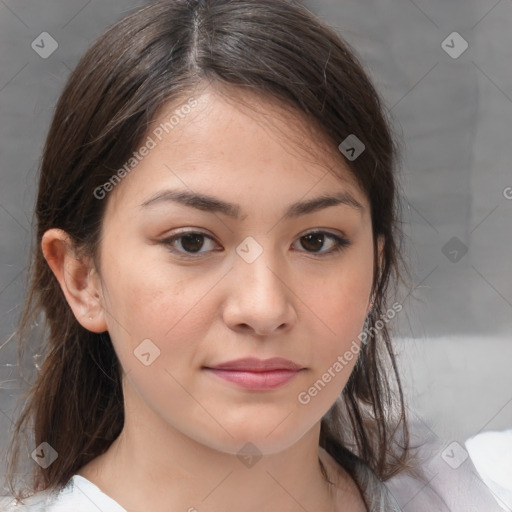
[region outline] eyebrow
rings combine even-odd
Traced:
[[[238,204],[230,203],[208,195],[186,191],[174,190],[165,190],[155,194],[141,204],[140,206],[145,208],[163,202],[176,202],[183,205],[204,211],[224,214],[235,219],[240,219],[241,208]],[[283,213],[283,217],[289,219],[312,213],[332,206],[343,205],[350,207],[362,213],[364,206],[359,202],[347,191],[343,191],[332,195],[323,195],[309,200],[296,202],[289,205]]]

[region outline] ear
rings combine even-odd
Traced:
[[[68,303],[72,310],[78,322],[85,328],[90,331],[99,333],[107,330],[104,310],[102,304],[102,296],[99,276],[89,258],[78,257],[68,234],[64,230],[54,228],[46,231],[42,237],[41,246],[44,257],[57,279]]]
[[[385,240],[383,235],[379,235],[377,240],[378,252],[378,256],[379,268],[383,267],[382,266],[383,256],[383,252]],[[373,307],[374,301],[374,297],[370,297],[370,298],[367,310],[368,315]]]

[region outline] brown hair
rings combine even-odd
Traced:
[[[42,327],[43,364],[29,392],[10,444],[9,486],[15,497],[14,476],[22,454],[18,439],[33,421],[35,447],[47,441],[60,456],[46,470],[34,464],[30,492],[61,487],[84,465],[105,451],[122,431],[124,414],[119,364],[108,333],[97,334],[86,330],[78,323],[41,251],[41,237],[50,227],[66,230],[76,247],[94,256],[97,252],[106,200],[100,201],[93,194],[137,149],[162,106],[186,98],[203,80],[259,95],[288,106],[320,126],[334,153],[347,136],[354,133],[366,146],[362,154],[347,164],[371,203],[375,269],[373,286],[374,300],[366,342],[362,344],[356,366],[337,402],[321,421],[320,445],[350,471],[356,454],[384,480],[407,467],[409,440],[404,401],[387,323],[376,324],[387,312],[389,283],[398,281],[404,268],[399,249],[399,205],[397,199],[396,163],[399,151],[378,95],[351,47],[330,28],[301,5],[284,0],[160,0],[137,10],[110,27],[81,58],[59,99],[44,149],[35,212],[37,225],[36,242],[30,268],[30,286],[18,329],[19,359],[33,329],[34,321],[44,312]],[[382,266],[378,263],[377,236],[384,237]]]

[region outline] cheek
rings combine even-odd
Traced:
[[[311,338],[315,339],[314,348],[311,354],[311,374],[297,396],[298,408],[312,417],[322,416],[332,406],[343,390],[356,364],[361,343],[359,338],[366,314],[367,299],[371,284],[371,279],[366,282],[359,281],[353,274],[344,276],[339,280],[326,283],[325,291],[314,296],[310,296],[308,300],[315,304],[310,333]]]
[[[372,282],[372,275],[373,261],[366,255],[353,254],[329,273],[328,277],[313,276],[304,283],[300,292],[301,296],[313,314],[318,320],[317,324],[324,324],[323,329],[326,335],[342,340],[360,329],[366,316]]]
[[[372,282],[373,261],[372,253],[355,251],[344,259],[325,277],[315,280],[312,276],[304,285],[309,284],[309,288],[303,287],[301,294],[311,313],[310,335],[315,339],[312,365],[315,374],[311,380],[311,385],[318,381],[318,386],[311,392],[322,396],[312,406],[321,408],[320,402],[324,405],[335,400],[344,387],[356,363],[361,343],[359,339],[366,315]]]
[[[106,270],[105,275],[109,276],[108,285],[107,322],[118,349],[126,353],[134,350],[144,339],[149,339],[159,348],[164,359],[172,360],[170,354],[191,352],[195,345],[194,341],[202,336],[215,310],[206,295],[216,282],[211,276],[191,272],[191,269],[183,268],[160,261],[149,261],[140,250],[137,259],[117,258],[115,267]]]

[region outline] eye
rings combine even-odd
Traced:
[[[184,255],[205,253],[209,251],[208,245],[210,245],[210,249],[216,245],[212,237],[200,232],[182,232],[162,240],[162,243],[166,245],[172,252]],[[209,244],[205,244],[205,240],[211,242]],[[206,247],[206,250],[200,250]]]
[[[351,242],[346,238],[330,233],[322,231],[315,231],[302,236],[298,240],[303,248],[305,248],[307,252],[314,254],[324,255],[338,252],[349,246]],[[320,250],[325,247],[326,239],[328,242],[328,250]]]
[[[205,254],[216,249],[217,244],[214,239],[205,233],[194,231],[176,233],[175,234],[161,241],[173,253],[186,257],[201,254]],[[339,252],[352,243],[349,240],[343,237],[324,231],[314,231],[306,234],[300,237],[295,243],[299,242],[302,247],[308,253],[321,256]],[[326,248],[327,246],[327,250],[321,250]]]

